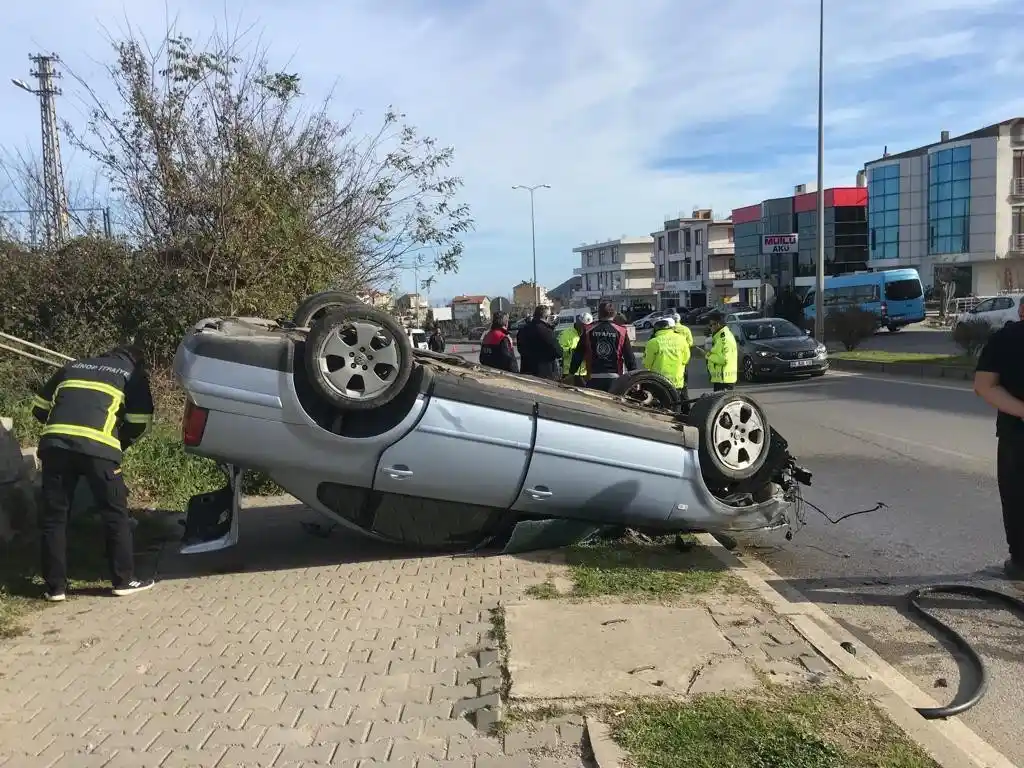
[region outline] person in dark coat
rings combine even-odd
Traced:
[[[521,372],[530,375],[545,379],[554,380],[560,378],[559,363],[562,356],[562,351],[549,321],[550,312],[548,306],[537,306],[534,311],[532,320],[525,324],[517,334],[517,343],[521,361]]]
[[[430,351],[441,353],[445,352],[445,340],[440,330],[440,327],[435,325],[431,334],[428,339],[428,347]]]
[[[519,368],[508,330],[508,318],[505,312],[494,312],[491,324],[491,328],[484,336],[481,342],[480,359],[481,365],[511,372],[519,372]]]

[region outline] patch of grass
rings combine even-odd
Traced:
[[[714,591],[735,592],[742,589],[742,583],[709,553],[698,547],[681,552],[675,545],[657,542],[652,545],[616,542],[593,545],[579,545],[568,549],[567,559],[573,584],[572,597],[585,598],[604,596],[615,596],[635,599],[664,600],[686,594],[702,594]]]
[[[920,352],[897,352],[878,350],[856,350],[854,351],[830,353],[831,359],[885,363],[902,363],[959,367],[975,367],[976,359],[970,356],[962,355],[928,353]]]
[[[540,584],[531,585],[524,590],[524,595],[538,599],[553,599],[558,598],[560,594],[554,584],[550,581],[546,581]]]
[[[501,661],[500,662],[502,681],[500,695],[502,701],[507,701],[512,682],[507,663],[509,651],[507,633],[505,609],[501,605],[491,610],[491,628],[488,633],[489,639],[498,646]]]
[[[891,768],[937,768],[935,763],[874,707],[842,686],[805,690],[771,689],[767,697],[756,700],[713,695],[688,702],[664,700],[635,700],[623,705],[623,715],[612,722],[612,735],[641,768]]]
[[[33,535],[0,545],[0,639],[15,637],[23,631],[21,620],[31,611],[47,606],[41,599],[45,586],[38,575],[39,545],[37,537]],[[104,549],[102,524],[97,516],[90,515],[71,520],[68,532],[68,562],[71,592],[106,590],[110,585]],[[138,522],[134,536],[137,572],[144,577],[149,576],[150,558],[154,561],[160,544],[169,538],[169,522],[161,516],[144,515],[136,518]]]

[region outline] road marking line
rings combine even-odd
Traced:
[[[844,377],[853,377],[890,384],[899,384],[912,386],[955,391],[969,393],[973,394],[973,386],[959,386],[943,384],[935,384],[920,380],[913,380],[901,379],[890,377],[879,377],[852,371],[843,371]]]
[[[857,430],[852,433],[827,424],[822,424],[826,429],[856,439],[861,436],[868,436],[905,444],[913,447],[930,450],[973,462],[987,463],[991,460],[986,457],[962,452],[887,434],[868,430]]]

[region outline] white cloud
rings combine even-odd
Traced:
[[[440,279],[436,293],[505,292],[530,271],[529,210],[525,193],[511,191],[512,184],[551,184],[536,195],[540,279],[551,286],[572,274],[572,247],[582,241],[655,230],[663,214],[701,203],[723,211],[791,190],[793,184],[813,179],[818,5],[814,0],[724,0],[703,13],[689,13],[674,0],[523,0],[363,0],[278,3],[249,0],[228,14],[258,23],[277,57],[304,76],[307,90],[313,97],[335,87],[340,117],[348,108],[364,110],[368,124],[389,102],[400,106],[421,129],[456,147],[458,167],[481,234],[477,248],[470,237],[461,275]],[[995,115],[1013,73],[1006,64],[1015,53],[986,21],[986,14],[1011,12],[1013,0],[870,0],[844,4],[828,0],[826,12],[827,138],[843,143],[827,155],[827,181],[850,184],[859,165],[881,153],[880,131],[893,150],[946,129],[978,128],[977,113],[961,114],[957,125],[938,125],[925,109],[901,115],[900,104],[916,83],[892,77],[892,68],[940,62],[945,66],[986,67],[984,107]],[[25,75],[24,41],[58,51],[80,71],[105,54],[96,19],[116,28],[124,16],[124,6],[105,0],[68,0],[58,19],[46,6],[19,4],[0,32],[0,60],[12,75]],[[800,145],[766,169],[731,167],[727,157],[714,170],[651,170],[651,160],[663,154],[701,154],[791,142],[797,128]],[[0,129],[0,142],[34,140],[36,119],[27,95],[13,92],[9,122]],[[199,0],[178,2],[182,29],[198,37],[223,15]],[[152,35],[165,23],[163,2],[138,2],[128,15]],[[1003,51],[1002,65],[975,57],[982,40],[986,49]]]

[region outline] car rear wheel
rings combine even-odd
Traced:
[[[700,433],[699,459],[703,478],[710,488],[746,480],[756,475],[766,461],[770,445],[770,427],[764,410],[749,397],[733,392],[728,392],[702,397],[693,404],[688,420]]]
[[[389,314],[361,305],[348,305],[333,310],[315,321],[306,340],[305,351],[307,371],[315,391],[340,410],[365,411],[383,406],[399,395],[409,380],[413,365],[413,352],[410,340],[402,327]]]
[[[609,393],[623,398],[627,403],[641,407],[660,408],[675,411],[679,409],[680,403],[679,393],[668,379],[661,374],[648,370],[638,370],[623,374],[617,378],[610,388]]]
[[[340,291],[331,290],[313,294],[302,301],[295,311],[292,321],[296,327],[305,328],[310,327],[314,322],[328,312],[346,305],[363,305],[355,295]]]

